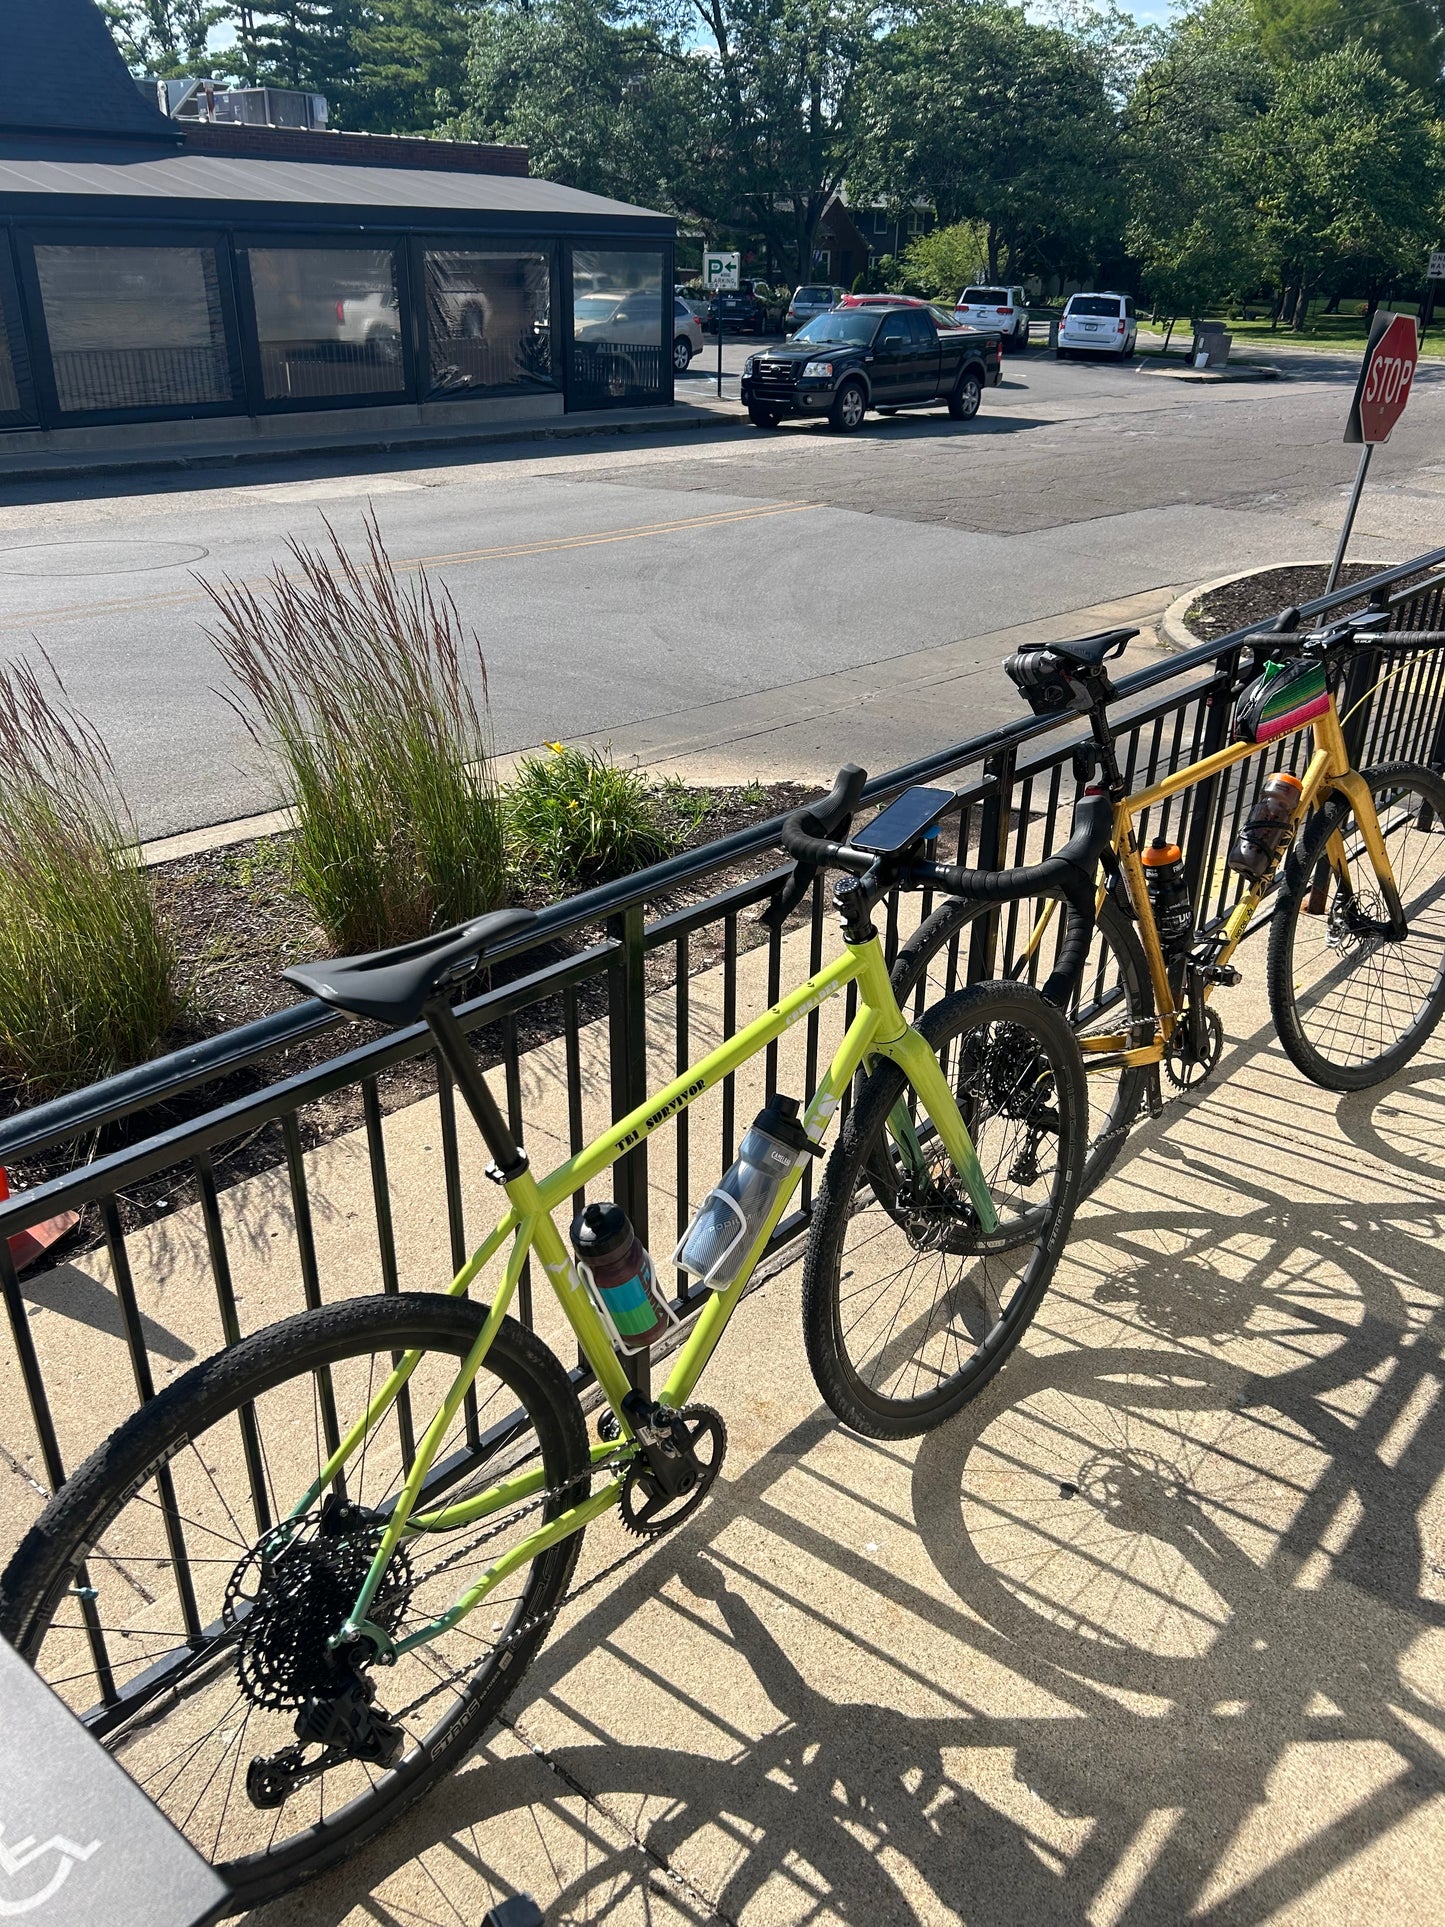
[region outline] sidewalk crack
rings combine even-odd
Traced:
[[[613,1814],[576,1775],[558,1762],[543,1746],[532,1740],[517,1720],[502,1713],[497,1720],[529,1753],[559,1779],[568,1790],[598,1812],[609,1826],[623,1833],[663,1879],[665,1883],[679,1890],[689,1901],[703,1909],[708,1927],[739,1927],[738,1920],[723,1911],[693,1879],[673,1866],[668,1857],[650,1845],[634,1826]]]

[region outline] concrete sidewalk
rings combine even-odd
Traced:
[[[1445,1822],[1445,1406],[1440,1405],[1445,1042],[1383,1089],[1336,1101],[1302,1081],[1273,1042],[1257,942],[1245,949],[1246,985],[1220,1002],[1229,1044],[1215,1081],[1136,1132],[1127,1162],[1080,1218],[1059,1276],[1023,1346],[978,1404],[924,1441],[886,1448],[847,1435],[820,1405],[802,1355],[795,1263],[747,1299],[700,1393],[726,1415],[731,1444],[720,1486],[694,1521],[588,1591],[580,1590],[633,1544],[610,1518],[589,1533],[572,1602],[496,1735],[456,1777],[338,1873],[250,1918],[255,1927],[471,1927],[501,1893],[530,1887],[555,1923],[942,1923],[1171,1927],[1174,1922],[1435,1923]],[[65,1451],[92,1441],[128,1404],[123,1342],[102,1255],[33,1281],[34,1332],[52,1379]],[[200,1215],[184,1211],[129,1240],[154,1355],[167,1376],[216,1342]],[[434,1106],[424,1102],[387,1119],[385,1133],[404,1290],[446,1275]],[[283,1185],[258,1178],[221,1198],[243,1322],[251,1330],[300,1302]],[[325,1296],[375,1287],[365,1142],[357,1137],[309,1154]],[[38,1506],[9,1359],[0,1360],[0,1530],[11,1541]],[[539,1166],[562,1150],[561,1044],[524,1060],[528,1140]],[[670,1132],[652,1140],[653,1245],[663,1248],[674,1214]],[[690,980],[695,1054],[721,1033],[715,971]],[[584,1123],[594,1129],[608,1102],[598,1029],[583,1037]],[[474,1236],[496,1202],[464,1133],[468,1226]],[[652,1074],[666,1075],[675,1047],[669,992],[653,1000]],[[739,1022],[762,1002],[761,951],[741,969]],[[784,1040],[782,1088],[797,1088],[799,1031]],[[701,1100],[693,1141],[709,1142]]]

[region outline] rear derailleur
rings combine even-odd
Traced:
[[[344,1682],[335,1696],[308,1699],[295,1718],[296,1743],[269,1755],[256,1755],[248,1766],[246,1784],[249,1797],[257,1808],[279,1808],[298,1788],[344,1762],[356,1760],[385,1769],[394,1763],[406,1743],[404,1729],[375,1704],[375,1684],[354,1664],[338,1675]],[[321,1749],[308,1759],[308,1748]]]

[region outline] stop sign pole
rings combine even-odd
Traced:
[[[1325,589],[1326,595],[1335,588],[1375,445],[1387,441],[1409,398],[1418,359],[1419,341],[1415,317],[1381,310],[1376,313],[1354,395],[1343,441],[1363,445],[1354,485]]]

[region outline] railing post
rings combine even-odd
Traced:
[[[1193,901],[1196,928],[1205,916],[1205,858],[1213,833],[1224,782],[1223,774],[1215,774],[1195,794],[1184,853],[1184,873]],[[1218,659],[1215,684],[1206,698],[1206,716],[1198,755],[1201,760],[1225,746],[1233,707],[1230,695],[1235,658],[1233,652]]]
[[[980,816],[977,868],[988,870],[1006,868],[1012,812],[1012,794],[1015,778],[1016,750],[1012,745],[987,757],[983,765],[985,775],[993,779],[993,786],[983,799]],[[968,982],[977,982],[994,977],[998,964],[998,935],[1001,924],[1001,907],[996,905],[972,923],[968,976]]]
[[[636,902],[608,921],[608,934],[618,945],[610,970],[609,1001],[609,1042],[612,1112],[614,1124],[646,1100],[648,1088],[646,1049],[646,998],[643,906]],[[613,1166],[614,1199],[629,1218],[639,1239],[646,1247],[649,1233],[647,1140],[643,1139]],[[644,1353],[622,1361],[628,1376],[638,1391],[650,1397],[649,1357]]]

